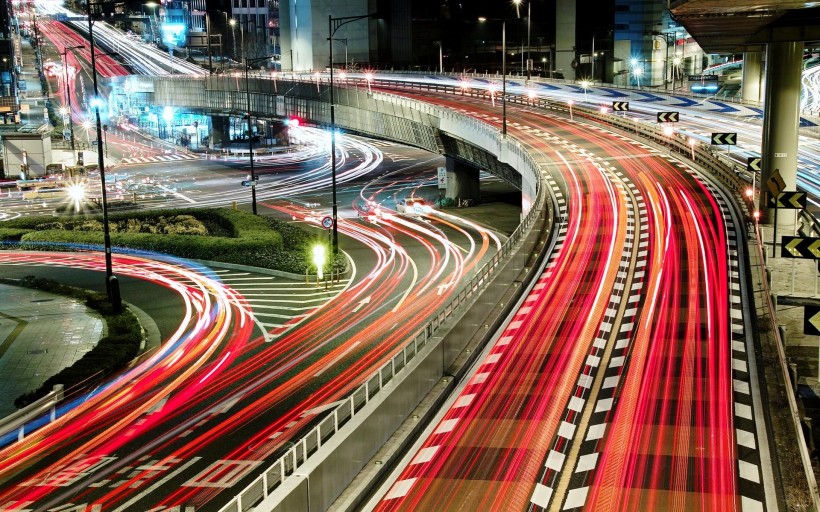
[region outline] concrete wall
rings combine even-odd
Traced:
[[[7,177],[15,179],[21,177],[21,170],[25,160],[29,168],[26,178],[40,177],[46,174],[46,166],[53,163],[50,137],[43,133],[22,133],[12,132],[3,135],[3,147],[4,171]]]

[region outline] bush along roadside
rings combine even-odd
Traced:
[[[158,252],[184,258],[255,266],[302,275],[306,272],[315,272],[312,262],[312,249],[314,245],[327,243],[321,232],[303,229],[288,222],[228,209],[175,209],[171,210],[133,211],[109,215],[111,239],[115,247]],[[73,246],[84,248],[93,245],[102,245],[103,239],[101,217],[93,215],[77,215],[68,217],[24,218],[6,221],[0,229],[0,241],[15,243],[22,249],[47,250],[52,243],[58,251]],[[333,268],[344,270],[346,263],[344,256],[340,254],[332,264]]]
[[[24,407],[44,396],[57,384],[63,384],[66,390],[76,393],[96,384],[104,378],[124,367],[138,355],[143,336],[141,327],[135,315],[125,308],[118,314],[114,313],[105,294],[80,289],[64,285],[53,280],[27,276],[20,280],[0,278],[0,283],[16,286],[21,286],[73,298],[83,302],[88,307],[101,315],[107,326],[107,336],[101,338],[94,348],[73,364],[50,377],[36,390],[23,394],[14,401],[14,405],[19,408]]]

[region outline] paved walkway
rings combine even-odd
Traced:
[[[79,359],[96,344],[103,335],[103,322],[100,317],[76,300],[35,290],[5,285],[0,285],[0,418],[15,411],[14,400],[23,393],[36,389],[48,378]]]

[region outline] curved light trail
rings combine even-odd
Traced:
[[[372,507],[376,510],[446,510],[453,507],[480,510],[586,509],[591,510],[738,510],[741,502],[758,495],[760,476],[738,473],[741,442],[734,407],[737,396],[729,312],[730,269],[728,211],[717,203],[714,189],[708,187],[688,169],[652,149],[606,132],[543,114],[536,109],[518,110],[508,117],[508,131],[530,146],[543,148],[563,175],[570,209],[558,246],[529,295],[443,412]],[[500,123],[489,104],[426,94],[428,100]]]

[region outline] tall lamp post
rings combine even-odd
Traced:
[[[502,136],[506,138],[507,132],[506,107],[506,22],[509,20],[515,20],[521,18],[510,18],[496,19],[494,18],[478,17],[479,22],[494,21],[502,21]]]
[[[93,85],[95,99],[94,106],[96,121],[98,162],[101,185],[101,193],[103,220],[104,243],[106,275],[106,289],[108,300],[115,312],[119,312],[121,308],[121,299],[117,277],[113,275],[110,234],[108,217],[105,172],[105,165],[102,142],[100,138],[102,133],[102,126],[99,107],[100,103],[99,98],[95,51],[93,35],[93,22],[91,12],[92,5],[101,5],[88,1],[86,5],[86,12],[88,20],[88,39],[90,44]]]
[[[248,130],[249,152],[251,178],[252,206],[253,215],[257,215],[256,181],[256,177],[254,168],[253,147],[253,128],[251,112],[251,108],[249,86],[249,73],[250,65],[254,63],[273,58],[273,54],[264,57],[251,59],[245,59],[245,78],[246,94],[247,110]]]
[[[345,63],[344,68],[346,71],[348,64],[349,66],[348,53],[348,39],[346,38],[334,38],[333,41],[337,41],[343,43],[345,48]],[[332,61],[331,63],[331,68],[332,66]]]
[[[526,52],[527,72],[527,80],[531,80],[531,64],[530,59],[531,37],[531,6],[532,2],[531,1],[527,3],[527,48]],[[516,13],[520,19],[520,14],[518,10],[522,0],[512,0],[516,6]]]
[[[371,18],[375,18],[376,14],[372,14],[333,18],[331,14],[328,17],[328,34],[330,73],[329,91],[330,89],[331,147],[332,194],[332,217],[333,221],[332,232],[332,255],[335,257],[338,252],[338,231],[337,227],[338,221],[337,196],[336,173],[336,149],[334,87],[333,79],[334,75],[333,60],[333,37],[339,28],[351,22],[363,19]]]
[[[67,54],[69,50],[76,49],[85,48],[84,44],[74,46],[65,47],[61,54],[63,59],[64,71],[65,91],[68,110],[68,114],[70,137],[70,145],[74,159],[74,163],[77,164],[77,158],[73,128],[71,101],[70,88],[68,82],[68,78],[67,69],[68,67]]]

